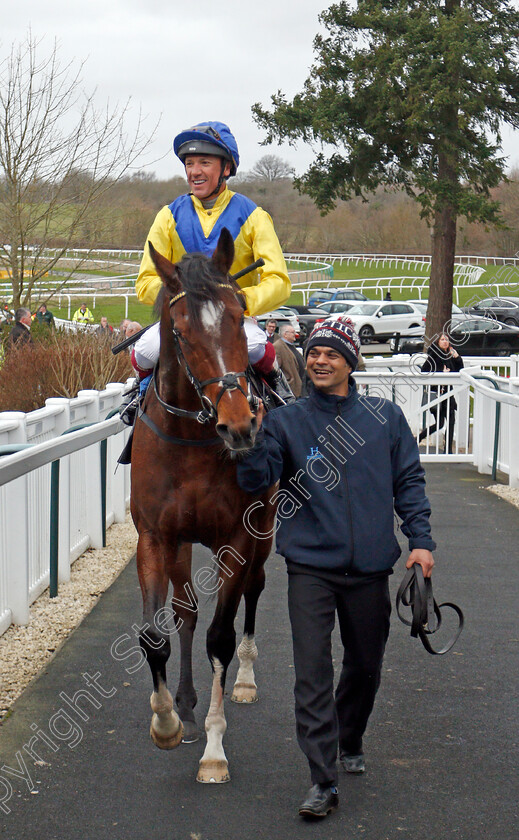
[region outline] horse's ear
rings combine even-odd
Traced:
[[[172,296],[176,295],[181,291],[182,287],[176,266],[154,248],[152,242],[148,240],[148,246],[151,257],[155,265],[158,274],[164,283],[168,291]]]
[[[213,254],[212,260],[217,269],[227,276],[234,259],[234,242],[232,236],[227,228],[224,227],[221,232],[216,249]]]

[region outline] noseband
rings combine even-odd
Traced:
[[[201,381],[193,374],[186,359],[181,346],[182,336],[173,324],[172,331],[178,363],[183,369],[188,379],[193,386],[202,404],[202,410],[198,412],[181,409],[164,401],[158,393],[155,375],[153,379],[155,394],[158,401],[168,413],[178,416],[195,419],[203,425],[213,419],[217,420],[217,411],[220,400],[227,391],[238,390],[249,400],[249,396],[239,383],[240,378],[246,379],[246,372],[229,372],[222,375]],[[215,403],[204,393],[204,388],[213,383],[221,383],[221,387],[217,395]],[[174,297],[169,304],[170,309],[182,298],[187,294],[183,291]],[[230,284],[219,283],[218,286],[236,291],[235,287]]]

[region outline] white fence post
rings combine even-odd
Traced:
[[[87,528],[90,539],[90,546],[94,548],[103,548],[103,535],[101,509],[101,478],[100,455],[100,444],[95,444],[84,451],[88,462],[88,466],[85,477],[86,487]],[[99,392],[92,390],[83,390],[78,393],[78,397],[82,398],[89,397],[90,399],[86,406],[85,417],[85,422],[96,422],[100,421],[99,400]]]
[[[65,456],[60,461],[59,502],[58,545],[58,582],[66,582],[70,580],[70,456]],[[55,428],[56,436],[61,435],[70,428],[70,400],[66,398],[50,398],[46,400],[46,406],[56,406],[61,409],[55,420]]]
[[[4,496],[4,507],[6,520],[4,524],[5,530],[7,557],[7,604],[11,612],[12,621],[17,624],[26,625],[29,619],[29,562],[28,539],[29,528],[28,517],[28,479],[26,474],[10,483],[8,487],[0,489]],[[21,412],[3,412],[0,416],[7,424],[14,423],[9,433],[9,444],[26,444],[26,432],[25,415]]]

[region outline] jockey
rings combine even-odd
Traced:
[[[235,252],[231,273],[236,273],[261,258],[266,264],[256,272],[248,273],[238,281],[246,300],[245,327],[250,361],[262,375],[273,373],[274,387],[279,385],[280,374],[275,370],[275,353],[264,332],[256,324],[252,317],[276,308],[288,299],[291,287],[283,254],[270,215],[246,197],[228,189],[226,179],[236,174],[239,163],[239,155],[236,141],[228,126],[220,122],[204,122],[182,132],[174,138],[174,152],[183,163],[191,192],[178,198],[160,210],[149,232],[136,284],[137,297],[144,303],[153,304],[162,285],[149,251],[148,241],[152,242],[156,250],[173,262],[178,262],[186,252],[197,252],[211,256],[216,247],[221,229],[225,226],[233,235]],[[155,324],[136,342],[132,355],[132,364],[142,380],[150,374],[158,360],[160,348],[160,324]]]

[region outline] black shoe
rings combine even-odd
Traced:
[[[365,772],[365,765],[364,756],[362,753],[355,755],[340,754],[340,763],[345,772],[352,774],[361,774]]]
[[[334,786],[315,784],[309,791],[304,801],[299,808],[299,815],[304,817],[317,818],[325,817],[332,811],[338,807],[338,795]]]

